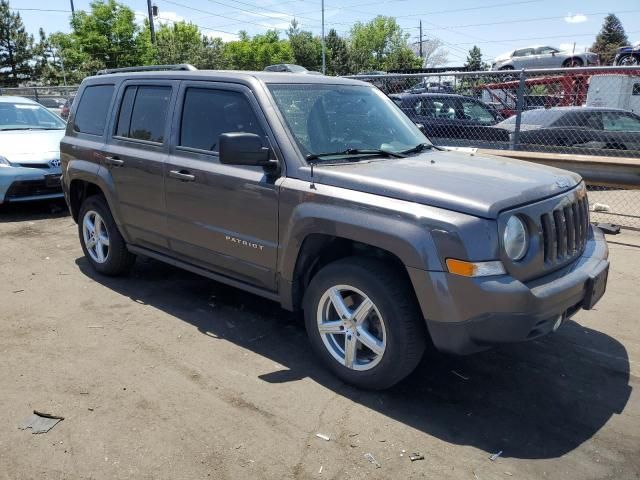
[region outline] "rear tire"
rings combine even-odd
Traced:
[[[116,225],[105,198],[101,195],[95,195],[85,199],[80,208],[78,219],[78,228],[81,245],[85,256],[95,270],[105,275],[114,276],[125,274],[129,271],[135,261],[135,255],[129,252],[125,242]]]
[[[570,58],[563,63],[563,67],[567,68],[582,67],[584,64],[582,60],[578,58]]]
[[[305,324],[312,348],[330,370],[343,381],[364,389],[378,390],[388,388],[401,380],[413,371],[421,359],[427,342],[427,333],[425,323],[414,296],[411,284],[399,271],[376,259],[361,257],[351,257],[336,261],[322,268],[312,279],[305,293],[304,302]]]

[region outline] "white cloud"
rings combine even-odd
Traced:
[[[182,16],[173,11],[160,11],[158,17],[155,17],[154,24],[171,24],[185,20]],[[134,14],[136,18],[136,22],[140,25],[144,25],[144,20],[148,18],[148,13],[145,11],[135,11]]]
[[[157,17],[155,19],[155,23],[166,24],[170,24],[186,20],[184,18],[173,11],[164,11],[160,10]]]
[[[203,34],[209,38],[220,38],[223,42],[227,42],[236,40],[238,39],[238,35],[210,30],[205,30],[207,31],[203,31]]]
[[[575,14],[569,13],[564,19],[566,23],[575,24],[582,23],[588,21],[588,19],[586,15],[578,13]]]

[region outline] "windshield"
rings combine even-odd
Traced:
[[[365,86],[304,84],[297,85],[287,84],[270,84],[269,88],[277,105],[304,156],[352,150],[382,150],[390,152],[401,152],[428,142],[426,138],[416,126],[401,111],[392,101],[377,89]]]
[[[41,105],[25,103],[0,102],[0,131],[5,130],[29,130],[33,129],[60,130],[65,128],[65,122]]]

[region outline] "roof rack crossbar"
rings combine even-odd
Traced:
[[[97,72],[97,75],[104,75],[114,73],[139,72],[146,71],[168,71],[172,70],[185,71],[194,71],[198,69],[190,64],[176,64],[174,65],[159,65],[139,66],[118,68],[104,69]]]

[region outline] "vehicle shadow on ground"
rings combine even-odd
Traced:
[[[540,340],[506,347],[466,357],[453,357],[430,352],[411,376],[390,390],[382,392],[360,391],[339,381],[322,367],[309,349],[303,324],[298,317],[283,310],[275,303],[149,259],[139,259],[130,276],[122,278],[110,278],[96,274],[83,257],[75,261],[85,275],[127,297],[152,306],[193,325],[203,334],[216,338],[223,338],[287,367],[259,377],[266,382],[282,383],[309,377],[323,386],[406,425],[448,442],[476,447],[492,453],[502,450],[503,456],[524,459],[557,458],[571,451],[596,434],[614,414],[621,414],[630,396],[628,356],[624,346],[611,337],[569,321],[557,333]]]
[[[0,223],[9,223],[57,218],[68,216],[69,212],[64,199],[57,199],[55,200],[44,200],[28,202],[23,202],[0,205]]]

